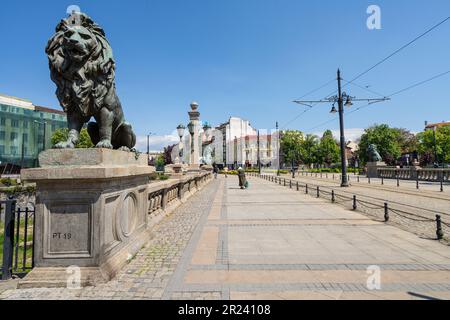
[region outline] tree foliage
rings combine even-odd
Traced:
[[[337,144],[336,140],[335,140],[331,131],[327,129],[320,140],[318,154],[318,160],[320,164],[326,164],[328,167],[335,163],[339,162],[340,154],[340,149]]]
[[[365,130],[365,131],[361,138],[360,145],[359,157],[362,163],[367,163],[368,159],[367,151],[369,144],[375,144],[384,162],[385,162],[389,165],[394,165],[396,161],[400,156],[402,151],[400,145],[400,137],[398,129],[394,129],[385,124],[375,125]]]
[[[87,129],[83,128],[80,133],[80,137],[79,141],[76,145],[75,147],[78,148],[93,148],[94,146],[87,131]],[[69,131],[66,127],[61,129],[57,129],[52,135],[51,140],[53,146],[60,142],[62,142],[67,141],[68,137]]]
[[[290,130],[283,132],[281,139],[281,149],[285,156],[285,161],[291,163],[292,161],[297,162],[300,160],[300,156],[302,152],[301,147],[302,149],[302,145],[304,138],[302,131]]]
[[[435,132],[432,130],[428,130],[424,132],[419,133],[417,136],[419,143],[419,151],[421,155],[423,155],[422,159],[424,164],[439,163],[450,163],[450,127],[441,127],[436,130],[436,147],[437,155],[438,159],[435,159]]]

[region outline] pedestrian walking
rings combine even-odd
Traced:
[[[213,171],[215,179],[217,179],[217,176],[219,171],[217,166],[215,164],[213,170]]]
[[[241,189],[245,189],[246,187],[246,181],[245,170],[241,167],[239,167],[238,170],[239,185]]]
[[[228,172],[228,167],[224,167],[224,170],[225,178],[227,178]]]

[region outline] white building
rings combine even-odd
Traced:
[[[258,131],[252,127],[249,121],[236,117],[231,117],[228,122],[222,124],[212,129],[209,137],[205,134],[204,129],[200,131],[198,136],[200,149],[199,154],[200,159],[207,164],[215,164],[221,167],[236,168],[240,166],[245,167],[254,167],[258,165]],[[259,156],[262,166],[269,166],[276,167],[278,164],[278,135],[276,131],[264,130],[260,130],[259,143]],[[185,163],[189,163],[191,146],[191,135],[187,132],[183,138],[181,147],[182,153],[181,162]],[[172,156],[174,160],[180,153],[180,144],[173,149]],[[204,153],[211,152],[211,159]]]

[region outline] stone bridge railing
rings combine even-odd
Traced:
[[[390,179],[410,180],[414,180],[434,182],[450,182],[450,169],[427,169],[405,168],[401,169],[393,168],[378,168],[378,174],[379,178]]]
[[[182,203],[186,201],[191,196],[204,187],[212,178],[211,172],[205,172],[196,174],[177,177],[166,181],[154,182],[149,183],[148,188],[148,226],[151,227],[156,223],[166,214],[171,212]]]

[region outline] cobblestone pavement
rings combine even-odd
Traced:
[[[70,299],[161,299],[169,281],[179,263],[181,256],[197,225],[199,218],[206,213],[208,213],[211,206],[211,200],[216,194],[219,182],[216,180],[206,185],[204,189],[197,193],[184,204],[177,208],[174,213],[160,222],[154,229],[152,241],[137,254],[135,258],[130,262],[114,280],[106,284],[95,287],[89,287],[78,290],[71,290],[63,288],[47,289],[34,289],[6,290],[0,295],[0,299],[53,299],[57,300]],[[218,298],[215,292],[199,292],[189,297],[194,298]],[[186,298],[176,294],[172,297]]]
[[[155,231],[154,240],[137,255],[115,280],[103,285],[75,291],[66,289],[40,289],[6,290],[0,297],[4,299],[233,299],[450,299],[450,250],[437,242],[424,239],[402,230],[370,219],[362,215],[330,203],[255,177],[249,177],[250,187],[247,191],[237,188],[237,177],[230,176],[214,180],[166,219],[162,221]],[[369,290],[368,283],[374,286]]]

